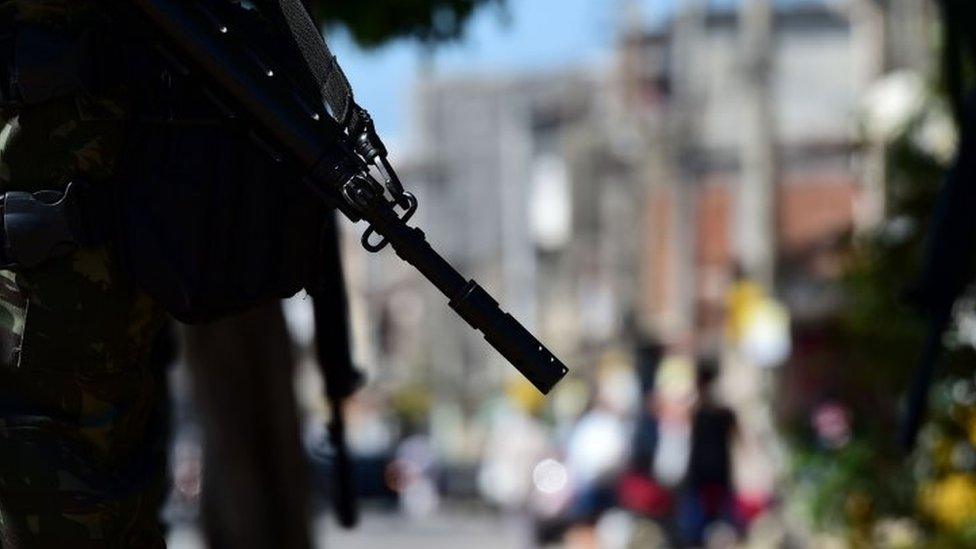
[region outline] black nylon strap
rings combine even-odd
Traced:
[[[353,367],[349,345],[349,334],[345,288],[338,245],[338,235],[334,211],[324,223],[322,258],[317,287],[313,290],[318,361],[326,384],[332,415],[328,428],[330,439],[334,452],[334,475],[335,479],[333,499],[338,522],[348,529],[358,524],[358,510],[351,459],[346,445],[343,406],[347,398],[357,390],[362,382],[362,375]],[[322,37],[307,8],[300,0],[264,0],[266,16],[275,19],[292,41],[322,103],[328,107],[330,115],[342,126],[348,128],[357,123],[352,91],[347,79]]]
[[[301,0],[265,0],[259,4],[268,11],[267,15],[283,27],[299,54],[304,67],[313,80],[322,101],[329,109],[335,120],[345,127],[350,125],[354,105],[352,89],[344,73],[323,39],[308,10]]]

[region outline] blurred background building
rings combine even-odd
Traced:
[[[422,205],[417,222],[448,259],[496,293],[506,307],[572,363],[577,376],[592,376],[601,358],[649,338],[682,348],[722,348],[726,301],[738,270],[760,279],[790,310],[797,354],[790,376],[802,378],[803,347],[840,306],[841,262],[855,232],[879,220],[870,183],[878,162],[863,144],[859,113],[866,91],[883,72],[906,64],[925,71],[929,58],[928,9],[916,2],[893,2],[886,12],[872,2],[784,2],[769,9],[767,92],[759,114],[749,104],[756,76],[745,71],[745,11],[738,4],[679,1],[668,18],[647,25],[637,2],[619,2],[614,51],[609,63],[529,73],[441,75],[433,71],[418,74],[410,110],[410,155],[397,159]],[[363,362],[377,365],[377,383],[431,387],[439,406],[448,406],[463,425],[483,401],[516,375],[409,270],[389,258],[365,258],[354,248],[349,260],[366,275],[356,289],[364,334],[360,347],[376,353]],[[765,139],[771,182],[758,206],[744,203],[746,181],[756,178],[747,150]],[[743,246],[768,247],[766,266],[746,265]],[[757,215],[770,221],[756,243],[742,243]],[[756,115],[764,118],[769,128],[755,128]],[[800,383],[795,389],[796,398],[809,388]]]

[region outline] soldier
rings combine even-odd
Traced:
[[[169,311],[180,318],[202,321],[245,310],[320,282],[341,291],[333,276],[318,277],[325,237],[325,207],[301,184],[294,169],[279,163],[205,96],[197,83],[173,73],[136,31],[128,34],[98,2],[71,0],[0,0],[0,192],[5,193],[0,259],[0,343],[0,537],[3,547],[164,547],[158,513],[166,488],[166,437],[163,374],[152,359],[153,342]],[[24,239],[15,224],[25,200],[35,210],[42,196],[54,193],[66,204],[74,196],[78,207],[66,206],[63,218],[75,245],[68,254],[61,247],[32,249],[49,236],[37,221]],[[237,22],[258,36],[267,27],[257,15],[236,10]]]
[[[164,547],[157,515],[165,487],[165,443],[161,405],[161,373],[150,368],[149,349],[165,315],[156,303],[127,280],[119,264],[104,246],[49,259],[35,268],[0,271],[0,525],[3,547]],[[28,89],[27,66],[31,52],[16,49],[34,42],[43,54],[45,45],[72,47],[110,27],[112,22],[93,3],[70,0],[0,1],[0,25],[3,29],[2,126],[0,133],[0,192],[63,190],[68,183],[84,177],[93,186],[110,186],[126,136],[130,98],[124,85],[109,85],[95,93],[82,89]]]

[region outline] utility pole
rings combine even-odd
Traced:
[[[742,53],[742,139],[740,143],[741,170],[739,187],[735,200],[734,230],[736,255],[747,275],[768,290],[772,290],[775,282],[777,203],[774,105],[771,83],[771,74],[774,58],[773,25],[773,0],[742,0],[740,5],[739,24]]]
[[[734,199],[733,229],[735,254],[747,278],[758,284],[771,296],[775,293],[778,208],[775,108],[772,86],[772,72],[775,58],[774,27],[774,0],[741,0],[739,16],[740,43],[742,59],[741,75],[742,131],[739,145],[741,165],[739,187]],[[767,470],[764,489],[782,495],[786,474],[786,450],[775,426],[774,401],[778,383],[775,369],[762,367],[743,355],[738,366],[748,372],[756,383],[749,398],[741,402],[738,410],[744,432],[755,441],[757,453],[753,455],[750,470]],[[736,377],[744,378],[741,369]]]
[[[707,2],[703,0],[682,0],[674,29],[673,46],[673,73],[672,90],[676,115],[669,130],[678,137],[674,151],[680,158],[672,185],[673,212],[670,233],[674,239],[673,251],[669,263],[675,266],[671,274],[672,280],[669,286],[675,289],[673,335],[680,341],[690,341],[695,331],[697,294],[696,244],[697,238],[697,204],[696,173],[686,160],[696,154],[700,136],[700,91],[705,41]]]

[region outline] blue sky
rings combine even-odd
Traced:
[[[429,61],[434,74],[481,73],[503,73],[595,63],[610,50],[618,23],[615,19],[621,0],[508,0],[505,13],[494,7],[485,8],[474,16],[462,41],[437,47]],[[381,48],[365,51],[359,48],[340,30],[329,36],[330,45],[338,57],[354,88],[358,102],[370,111],[388,141],[396,142],[407,129],[410,94],[425,57],[421,47],[412,41],[398,41]],[[660,17],[670,0],[642,0],[646,18]]]
[[[428,67],[437,75],[465,73],[510,73],[599,63],[611,50],[615,34],[620,27],[620,7],[627,0],[506,0],[507,15],[494,7],[488,7],[474,16],[462,41],[437,47]],[[391,144],[401,140],[407,128],[410,95],[425,57],[419,45],[410,41],[398,41],[381,48],[365,51],[360,49],[340,30],[329,36],[330,44],[351,81],[359,103],[372,113],[380,131]],[[661,21],[669,12],[675,0],[638,0],[643,18],[650,24]],[[735,0],[712,0],[714,5],[733,5]],[[779,0],[788,3],[806,2],[818,0]]]

